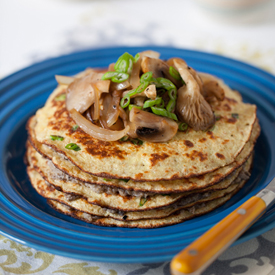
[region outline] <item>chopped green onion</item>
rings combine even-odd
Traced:
[[[156,88],[161,89],[159,88],[163,88],[161,83],[159,83],[159,81],[155,78],[152,77],[150,81],[150,84],[152,84],[156,86]]]
[[[162,88],[160,89],[158,89],[157,92],[158,96],[160,96],[164,95],[165,92],[166,94],[166,90]]]
[[[169,89],[168,94],[170,99],[172,100],[176,100],[177,98],[177,90],[178,89],[174,88],[170,90]]]
[[[219,121],[221,119],[221,115],[216,115],[215,113],[215,117],[216,121]]]
[[[129,78],[129,74],[125,73],[118,73],[113,77],[112,77],[111,81],[113,82],[120,83],[125,81]]]
[[[153,99],[147,100],[144,102],[143,109],[157,105],[160,105],[162,102],[163,101],[161,97],[156,97],[156,98],[154,101]]]
[[[165,104],[164,100],[162,99],[161,103],[155,106],[162,108],[164,108]]]
[[[169,80],[165,78],[160,77],[156,79],[158,80],[157,81],[161,87],[167,90],[174,89],[176,89],[175,85]]]
[[[142,107],[137,105],[131,104],[130,104],[128,108],[130,112],[133,107],[134,107],[138,109],[142,109]]]
[[[151,107],[151,109],[154,114],[170,118],[177,121],[178,120],[176,115],[173,113],[167,111],[166,109],[157,107]]]
[[[139,59],[140,58],[140,54],[138,53],[137,53],[134,58],[134,62],[136,63]]]
[[[73,143],[70,143],[66,145],[65,148],[71,150],[78,151],[82,149],[77,145],[78,144]]]
[[[110,72],[106,72],[102,77],[102,81],[103,80],[113,79],[111,78],[113,77],[118,73],[116,72],[108,71]]]
[[[128,140],[129,138],[127,135],[123,137],[119,140],[122,141],[123,141],[123,142]]]
[[[239,114],[237,113],[232,113],[231,116],[236,119],[240,118],[239,117]]]
[[[73,131],[75,131],[80,127],[78,125],[74,125],[72,128]]]
[[[59,136],[55,135],[50,135],[51,140],[55,140],[62,141],[64,140],[64,137]]]
[[[130,179],[121,179],[119,180],[123,181],[127,183],[129,180]]]
[[[120,83],[125,81],[129,78],[129,74],[120,72],[106,72],[102,77],[101,79],[104,80],[109,80],[109,79],[113,82]]]
[[[170,99],[170,100],[167,105],[166,108],[167,111],[171,113],[174,109],[176,104],[176,100]]]
[[[106,182],[113,180],[111,179],[103,178],[104,181],[108,181]]]
[[[143,74],[140,79],[140,83],[143,83],[147,81],[150,82],[153,76],[153,74],[150,70],[149,72]]]
[[[142,207],[147,201],[147,199],[145,198],[141,198],[139,203],[139,207],[140,205]]]
[[[130,103],[130,98],[127,94],[121,99],[120,104],[120,106],[123,108],[129,107],[128,106]]]
[[[137,88],[128,92],[124,97],[124,98],[129,97],[129,98],[139,93],[142,93],[146,88],[149,84],[149,82],[145,82],[141,84],[140,84]],[[126,108],[128,106],[127,104]],[[123,108],[122,105],[121,107]]]
[[[186,131],[188,128],[188,124],[183,122],[184,123],[180,123],[178,127],[179,130],[182,131]]]
[[[121,56],[120,56],[115,64],[114,68],[116,72],[125,73],[130,74],[132,70],[133,64],[133,63],[135,60],[133,56],[126,52]]]
[[[145,81],[139,85],[136,90],[136,94],[142,93],[147,87],[149,84],[149,82],[147,81]]]
[[[55,96],[55,101],[64,101],[66,98],[66,94],[62,94],[60,95],[56,97]]]
[[[135,145],[143,145],[143,141],[137,138],[133,138],[129,140]]]
[[[172,66],[170,66],[169,69],[169,73],[174,79],[179,80],[181,79],[181,77],[178,71]]]

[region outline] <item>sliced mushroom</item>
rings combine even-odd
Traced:
[[[191,127],[195,130],[206,130],[213,126],[215,122],[215,117],[213,112],[210,106],[207,102],[202,95],[200,91],[200,86],[188,68],[185,62],[179,60],[175,60],[174,63],[186,85],[178,89],[178,96],[177,100],[176,109],[178,116],[180,120],[187,123]]]
[[[222,86],[217,78],[211,75],[203,73],[201,73],[199,74],[203,82],[203,95],[208,102],[212,103],[218,100],[219,101],[223,101],[225,96],[225,94],[224,90]]]
[[[130,126],[131,131],[136,135],[134,136],[149,142],[166,142],[172,139],[176,135],[178,128],[178,124],[174,121],[168,118],[159,116],[136,108],[132,108],[129,114]]]
[[[150,70],[153,74],[153,77],[157,78],[160,77],[166,78],[168,79],[176,85],[176,87],[180,87],[182,86],[182,82],[181,80],[177,80],[170,75],[169,70],[169,65],[167,64],[163,61],[159,59],[147,57],[144,57],[141,62],[141,66],[143,73],[149,72]]]

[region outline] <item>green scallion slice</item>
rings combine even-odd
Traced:
[[[139,204],[140,207],[144,206],[144,205],[147,201],[147,199],[145,198],[141,198]]]
[[[136,63],[139,59],[140,58],[140,54],[138,53],[137,53],[134,58],[134,62]]]
[[[80,127],[78,125],[74,125],[72,128],[73,131],[75,131]]]
[[[71,150],[78,151],[82,149],[77,145],[78,144],[73,143],[70,143],[66,145],[65,148]]]
[[[123,108],[129,107],[128,106],[130,103],[130,95],[129,97],[127,93],[121,100],[120,102],[120,106]]]
[[[168,91],[169,98],[172,100],[176,100],[177,98],[177,89],[175,88],[171,89]]]
[[[133,64],[133,63],[135,60],[135,58],[131,55],[129,53],[125,52],[124,54],[120,56],[115,64],[114,68],[116,72],[125,73],[126,73],[130,74],[132,70]]]
[[[215,114],[215,118],[217,122],[218,121],[221,119],[221,115],[219,115]]]
[[[114,72],[110,71],[108,72],[107,72],[102,76],[102,80],[108,80],[115,76],[117,73],[118,72]]]
[[[170,66],[169,69],[169,73],[174,79],[179,80],[181,79],[181,77],[178,71],[172,66]]]
[[[177,116],[173,113],[167,111],[166,109],[157,107],[151,107],[151,109],[154,114],[170,118],[174,120],[178,121]]]
[[[182,131],[186,131],[188,128],[188,124],[183,122],[184,123],[180,123],[178,127],[179,130]]]
[[[106,72],[102,77],[101,79],[104,80],[109,80],[109,79],[113,82],[120,83],[125,81],[129,78],[129,74],[120,72]]]
[[[128,108],[130,112],[133,107],[134,107],[138,109],[142,109],[142,107],[137,105],[131,104],[130,103]]]
[[[130,179],[121,179],[119,180],[123,181],[127,183],[129,180]]]
[[[169,91],[169,90],[174,89],[176,89],[176,86],[169,80],[165,78],[160,77],[156,79],[158,80],[157,81],[161,87]]]
[[[237,113],[232,113],[231,116],[236,119],[240,118],[239,117],[239,114]]]
[[[117,73],[116,75],[111,78],[111,81],[116,83],[120,83],[125,81],[129,78],[129,74],[125,73]]]
[[[167,105],[166,108],[167,111],[171,113],[174,109],[176,104],[176,100],[170,99],[170,100]]]
[[[163,88],[161,88],[157,90],[158,97],[159,96],[165,95],[163,94],[166,93],[166,90]]]
[[[153,74],[150,70],[149,72],[143,74],[140,79],[140,83],[149,82],[150,82],[153,76]]]
[[[143,141],[137,138],[133,138],[131,139],[130,139],[133,144],[136,145],[143,145]]]
[[[64,139],[64,137],[55,135],[50,135],[51,140],[53,140],[56,141],[54,140],[63,141]]]
[[[112,179],[103,178],[104,181],[108,182],[112,180]]]
[[[66,98],[66,94],[62,94],[60,95],[56,97],[55,96],[55,101],[64,101]]]
[[[160,105],[162,102],[163,101],[161,97],[156,97],[156,99],[152,100],[154,99],[147,100],[144,102],[143,109],[157,105]]]
[[[123,142],[128,140],[129,139],[129,135],[128,137],[127,135],[123,137],[119,140],[122,141],[123,141]]]
[[[139,85],[136,90],[136,94],[142,93],[147,87],[149,84],[149,82],[147,81],[145,81]]]

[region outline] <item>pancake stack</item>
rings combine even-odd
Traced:
[[[134,142],[130,139],[125,140],[107,141],[97,139],[86,133],[82,128],[77,126],[66,107],[65,97],[67,90],[67,85],[60,84],[51,95],[43,108],[39,109],[35,115],[29,119],[27,126],[28,133],[27,152],[28,165],[27,170],[32,185],[40,195],[46,198],[49,204],[58,211],[62,213],[95,225],[108,226],[147,228],[155,228],[180,223],[212,211],[226,202],[241,189],[249,178],[253,161],[253,152],[256,141],[260,133],[260,128],[256,115],[256,106],[242,102],[241,95],[224,84],[221,80],[216,79],[226,94],[223,100],[211,106],[216,118],[214,126],[206,130],[195,130],[190,127],[185,131],[178,131],[172,139],[166,142]],[[77,145],[76,150],[67,149],[69,144]],[[207,75],[201,74],[202,79]]]

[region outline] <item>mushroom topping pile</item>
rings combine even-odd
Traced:
[[[98,139],[106,141],[127,140],[140,140],[150,142],[166,142],[172,139],[178,131],[186,131],[189,126],[196,131],[210,129],[215,122],[215,117],[210,104],[224,99],[224,91],[215,78],[211,79],[205,75],[200,75],[183,60],[179,58],[172,58],[166,61],[159,59],[159,53],[152,51],[146,51],[137,54],[135,57],[128,53],[124,53],[115,63],[110,64],[107,71],[88,70],[84,76],[78,78],[61,76],[56,76],[56,80],[63,85],[67,85],[66,100],[66,106],[72,117],[79,127],[88,134]]]

